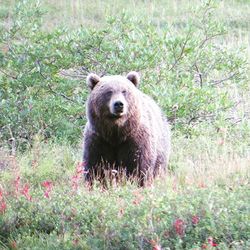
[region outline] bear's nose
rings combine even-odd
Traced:
[[[122,112],[123,110],[124,104],[120,101],[116,101],[114,104],[115,113],[116,112]]]

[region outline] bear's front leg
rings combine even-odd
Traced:
[[[144,139],[142,144],[140,138],[137,141],[135,137],[130,140],[128,140],[120,146],[118,153],[119,164],[126,168],[126,172],[128,177],[132,177],[137,179],[140,186],[145,186],[147,182],[151,180],[153,176],[153,171],[155,163],[155,155],[148,139]]]
[[[104,181],[105,176],[104,169],[114,164],[114,153],[112,148],[99,137],[95,134],[87,131],[84,136],[84,145],[83,160],[85,165],[85,169],[87,173],[85,175],[85,179],[91,186],[93,183],[94,179],[96,179],[100,181],[100,182]]]

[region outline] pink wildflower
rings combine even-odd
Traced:
[[[3,200],[1,200],[0,203],[0,214],[5,212],[7,208],[6,202]]]
[[[46,188],[51,188],[52,186],[52,181],[44,181],[43,183],[42,181],[42,186]]]
[[[79,162],[76,167],[75,174],[76,175],[73,175],[71,179],[72,183],[72,188],[75,192],[78,189],[79,183],[84,173],[87,173],[84,168],[85,164],[84,162]]]
[[[182,219],[176,219],[174,223],[174,227],[176,234],[180,236],[180,237],[184,236],[184,230],[185,232],[184,227],[185,223],[184,222]]]
[[[0,214],[5,212],[5,211],[7,207],[6,203],[3,198],[3,192],[0,188]]]
[[[3,198],[3,192],[0,188],[0,202]]]
[[[156,246],[153,246],[152,250],[161,250],[161,247],[158,245],[154,245]]]
[[[199,188],[207,188],[207,186],[204,182],[200,182],[198,185]]]
[[[152,247],[152,250],[161,250],[161,246],[154,240],[151,240],[149,241]]]
[[[85,163],[83,162],[78,162],[76,169],[76,174],[83,174],[85,172],[84,169]]]
[[[214,242],[213,238],[210,236],[208,239],[208,243],[213,247],[219,246],[218,245],[218,244]]]
[[[198,224],[200,220],[199,216],[195,215],[193,216],[192,217],[192,223],[193,225],[197,225]]]
[[[13,241],[10,243],[11,249],[17,249],[17,243],[14,241]]]
[[[44,197],[49,198],[50,196],[50,192],[52,191],[53,185],[52,181],[46,181],[42,182],[42,185],[45,189],[44,193]]]
[[[79,239],[74,239],[73,242],[73,243],[76,247],[79,243]]]
[[[73,176],[72,177],[72,189],[76,191],[78,189],[80,177],[79,175],[75,175]]]
[[[29,190],[30,188],[28,184],[25,184],[23,188],[20,192],[22,194],[26,197],[27,200],[31,201],[32,198],[30,194],[29,195]]]
[[[18,193],[20,184],[20,176],[18,175],[14,181],[15,189],[16,193]]]

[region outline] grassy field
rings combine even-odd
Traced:
[[[238,92],[241,102],[233,112],[243,118],[238,120],[231,126],[203,122],[197,126],[198,135],[188,136],[172,124],[172,153],[168,174],[158,178],[153,184],[143,189],[123,179],[120,184],[115,183],[109,188],[104,190],[97,182],[92,191],[85,185],[80,167],[82,158],[81,135],[75,144],[45,140],[37,134],[32,146],[25,151],[20,151],[1,142],[0,155],[0,249],[139,249],[250,249],[250,142],[250,124],[249,119],[250,109],[249,88]],[[107,17],[119,15],[125,12],[145,22],[150,21],[160,33],[168,25],[177,33],[182,31],[183,25],[193,16],[193,9],[202,2],[197,0],[151,1],[134,1],[128,0],[104,1],[74,0],[47,1],[42,1],[47,12],[42,28],[51,32],[58,27],[65,26],[71,31],[81,26],[99,30],[105,26]],[[244,48],[245,57],[250,63],[250,2],[246,0],[224,0],[216,2],[216,20],[225,25],[227,32],[223,37],[216,38],[216,47],[225,46],[230,49]],[[13,19],[13,7],[16,1],[0,0],[0,13],[1,27],[10,27]],[[245,84],[249,85],[246,79]]]
[[[178,138],[173,139],[173,153],[170,165],[177,170],[159,178],[149,187],[140,189],[126,180],[104,191],[97,182],[94,190],[90,191],[83,184],[82,175],[78,167],[78,161],[81,157],[81,149],[74,149],[70,146],[65,145],[45,144],[38,141],[31,151],[8,159],[8,166],[1,174],[1,188],[6,206],[2,211],[0,222],[1,249],[175,249],[249,249],[249,196],[249,179],[250,175],[249,166],[250,156],[246,146],[237,147],[226,140],[222,142],[224,135],[220,136],[215,140],[205,136],[194,139]]]

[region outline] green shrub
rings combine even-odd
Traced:
[[[80,165],[76,163],[81,157],[81,148],[77,150],[70,145],[41,142],[37,137],[34,146],[23,153],[18,152],[6,168],[0,169],[0,249],[8,249],[12,248],[24,249],[151,249],[157,246],[163,249],[202,249],[203,244],[212,249],[210,243],[218,244],[218,249],[248,249],[250,228],[249,215],[250,204],[249,199],[250,192],[249,185],[250,170],[249,166],[250,154],[248,140],[240,146],[225,139],[224,144],[219,143],[222,135],[218,133],[216,138],[206,135],[190,138],[173,136],[173,153],[171,157],[171,165],[175,170],[155,180],[152,185],[144,188],[139,188],[127,181],[112,186],[104,190],[97,182],[91,190],[85,186]]]
[[[235,88],[241,91],[243,85],[246,81],[246,63],[239,49],[232,51],[220,45],[219,40],[225,32],[223,27],[214,21],[211,1],[201,6],[193,13],[193,18],[181,26],[177,24],[162,26],[160,30],[152,24],[143,22],[130,17],[125,13],[119,17],[108,18],[106,27],[98,30],[82,27],[77,30],[68,30],[64,28],[59,28],[49,32],[43,25],[43,11],[36,1],[29,0],[18,3],[13,14],[12,28],[1,31],[0,44],[4,47],[0,55],[0,63],[1,67],[0,76],[0,135],[2,140],[12,142],[12,146],[26,146],[32,143],[34,135],[39,134],[45,139],[62,140],[74,143],[81,137],[81,131],[85,123],[85,117],[84,104],[86,100],[87,90],[85,83],[85,77],[87,73],[92,71],[102,74],[124,74],[131,70],[136,70],[142,73],[142,80],[141,88],[144,92],[153,96],[161,106],[176,130],[189,134],[194,132],[197,124],[201,122],[217,124],[223,124],[232,118],[225,112],[236,105],[230,89]]]
[[[65,182],[60,184],[55,182],[48,198],[44,197],[43,188],[40,184],[38,187],[30,186],[29,193],[31,200],[26,198],[22,191],[13,195],[4,193],[4,198],[8,204],[5,212],[0,214],[0,241],[4,245],[10,245],[11,241],[15,241],[18,249],[25,249],[40,246],[40,249],[80,249],[127,249],[151,249],[156,245],[166,248],[175,249],[184,249],[201,248],[204,244],[210,247],[209,239],[221,249],[238,244],[246,247],[249,242],[249,220],[248,216],[249,206],[249,187],[241,185],[235,185],[230,192],[215,185],[208,188],[193,188],[189,186],[184,189],[173,190],[170,183],[161,187],[156,185],[152,188],[138,189],[128,183],[125,187],[107,190],[103,192],[97,189],[90,192],[81,186],[77,193],[70,188],[69,183]],[[23,184],[21,179],[20,190]]]

